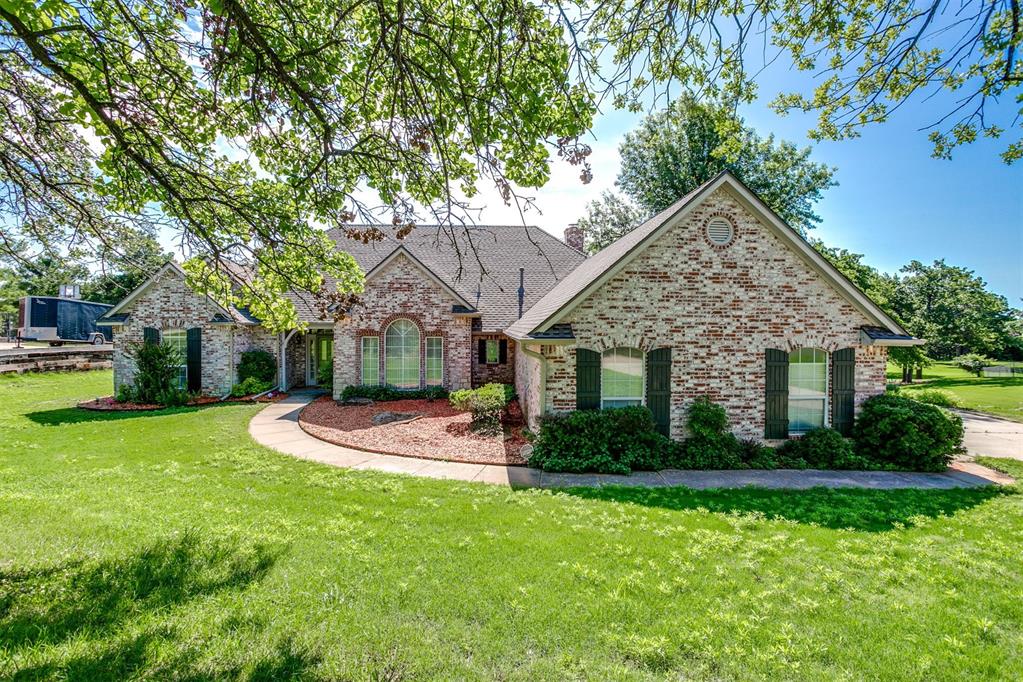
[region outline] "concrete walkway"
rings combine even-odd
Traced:
[[[964,444],[971,455],[1009,458],[1023,460],[1023,424],[976,412],[958,411],[963,420],[964,430]]]
[[[945,489],[1011,483],[1012,479],[975,464],[964,463],[944,473],[918,473],[793,470],[698,471],[666,470],[658,472],[638,472],[628,476],[597,474],[550,473],[525,467],[458,463],[370,453],[324,442],[305,433],[298,424],[299,412],[317,395],[313,393],[296,393],[283,400],[269,405],[251,420],[248,431],[258,443],[292,456],[335,466],[519,487],[555,488],[618,485],[651,487],[684,486],[697,489],[755,486],[778,489],[803,489],[815,487],[892,489],[903,488]]]

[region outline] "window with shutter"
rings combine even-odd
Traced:
[[[788,438],[788,389],[789,379],[788,375],[789,355],[786,351],[774,349],[767,349],[765,354],[766,364],[765,389],[765,439],[783,439]]]
[[[576,391],[577,395],[576,410],[588,410],[599,409],[601,405],[601,354],[587,349],[577,348],[575,352],[576,356]]]
[[[832,353],[833,374],[832,379],[832,427],[846,437],[851,435],[854,420],[855,404],[855,348],[845,348]]]

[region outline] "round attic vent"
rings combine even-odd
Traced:
[[[734,229],[730,221],[722,217],[714,217],[707,223],[706,230],[707,237],[710,242],[717,246],[724,246],[729,244],[732,240],[734,236]]]

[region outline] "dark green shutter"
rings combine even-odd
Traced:
[[[653,415],[657,431],[663,435],[668,436],[670,429],[671,369],[671,348],[658,348],[647,353],[646,384],[646,403]]]
[[[187,342],[186,362],[187,374],[187,388],[189,392],[197,393],[201,391],[201,358],[202,354],[201,347],[201,328],[191,328],[187,330],[186,338]]]
[[[601,354],[587,349],[576,348],[576,391],[577,395],[576,410],[600,409],[600,388]]]
[[[765,429],[765,439],[788,439],[788,384],[789,356],[787,352],[775,349],[766,349]]]
[[[855,348],[845,348],[834,352],[832,356],[833,363],[832,390],[832,427],[846,437],[851,435],[854,420],[855,404]]]
[[[500,339],[499,342],[499,363],[503,365],[507,363],[508,343],[506,339]]]
[[[478,364],[482,365],[486,364],[487,360],[486,353],[486,339],[478,339]]]
[[[160,335],[158,329],[147,327],[143,329],[143,340],[145,344],[158,345],[160,341]]]

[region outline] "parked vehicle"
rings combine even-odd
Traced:
[[[106,304],[63,297],[30,296],[21,298],[19,302],[18,337],[23,340],[48,341],[50,345],[57,346],[67,342],[86,342],[98,345],[111,342],[113,337],[112,327],[108,326],[97,326],[97,320],[113,306]]]

